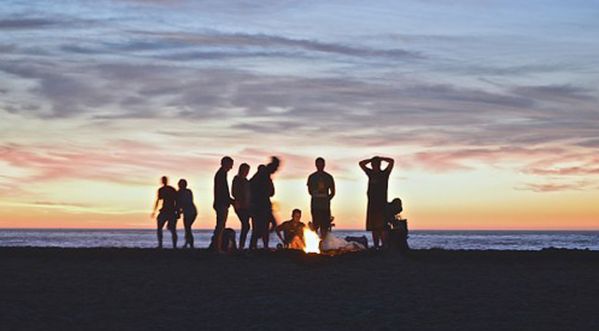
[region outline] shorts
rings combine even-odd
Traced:
[[[329,229],[331,224],[331,214],[330,209],[313,209],[311,210],[312,216],[312,222],[315,228],[318,229]]]
[[[157,217],[157,225],[158,229],[162,229],[163,228],[166,223],[167,225],[167,229],[171,230],[175,230],[176,229],[177,217],[176,213],[173,211],[160,211],[160,212]]]

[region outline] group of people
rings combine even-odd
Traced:
[[[273,213],[271,199],[275,193],[272,176],[280,167],[280,159],[273,156],[268,164],[260,164],[253,176],[249,180],[250,167],[246,162],[240,165],[229,190],[228,172],[235,166],[232,157],[225,156],[221,160],[220,166],[214,177],[214,198],[213,205],[216,215],[216,223],[212,240],[212,248],[221,253],[225,247],[223,239],[231,205],[241,224],[238,248],[243,249],[250,233],[249,248],[256,249],[260,238],[264,248],[268,248],[270,233],[274,231],[288,248],[299,248],[304,225],[301,221],[301,210],[294,209],[290,220],[278,225]],[[358,163],[369,179],[367,195],[368,199],[366,223],[366,230],[371,231],[375,248],[381,247],[384,243],[389,219],[401,210],[401,201],[396,199],[389,203],[387,194],[389,177],[394,165],[394,159],[376,156]],[[168,185],[168,177],[161,177],[162,187],[158,190],[152,218],[154,217],[161,200],[162,204],[156,219],[157,227],[158,246],[162,247],[162,231],[165,225],[171,233],[173,248],[177,247],[176,222],[182,215],[185,229],[185,243],[183,247],[194,248],[194,241],[191,227],[197,216],[197,210],[193,201],[193,195],[184,178],[179,181],[177,190]],[[308,177],[307,186],[311,199],[311,210],[312,222],[308,225],[324,239],[332,228],[331,201],[336,194],[334,178],[325,169],[325,160],[320,157],[315,160],[316,171]],[[387,165],[383,170],[382,165],[384,161]]]

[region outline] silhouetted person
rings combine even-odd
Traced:
[[[217,252],[222,253],[222,238],[225,227],[229,209],[230,206],[233,201],[230,194],[227,176],[228,171],[233,168],[233,159],[227,156],[226,156],[221,159],[221,166],[214,176],[214,200],[213,207],[216,213],[216,224],[214,232],[215,244],[215,248]]]
[[[249,181],[250,185],[250,205],[252,229],[249,248],[252,249],[257,249],[257,240],[263,236],[262,232],[267,221],[268,211],[270,208],[268,196],[269,196],[267,179],[266,166],[264,165],[259,165],[256,172]]]
[[[305,224],[301,222],[301,210],[295,208],[292,212],[292,218],[289,220],[282,223],[276,227],[276,232],[278,236],[284,244],[284,248],[297,249],[303,249],[305,245],[303,241],[303,231]],[[283,232],[283,235],[280,233]]]
[[[387,206],[388,180],[394,164],[394,160],[390,158],[376,157],[359,162],[359,165],[369,178],[367,194],[368,198],[366,228],[367,231],[372,231],[373,241],[375,248],[380,248],[380,242],[384,232],[386,223],[385,216],[385,209]],[[382,160],[388,163],[387,167],[383,171],[381,167]],[[371,168],[366,166],[370,164]]]
[[[172,187],[168,185],[168,178],[164,175],[161,179],[162,186],[157,193],[157,197],[151,217],[154,218],[157,209],[160,201],[163,201],[157,218],[157,229],[158,247],[163,248],[163,228],[166,223],[167,227],[172,235],[172,240],[173,248],[176,248],[177,244],[176,222],[178,218],[177,207],[177,191]]]
[[[239,242],[239,249],[244,249],[246,238],[250,228],[250,184],[247,178],[250,168],[250,166],[246,163],[244,163],[239,166],[238,174],[234,177],[232,185],[232,190],[234,201],[234,209],[241,223],[241,226]]]
[[[331,215],[330,202],[335,194],[335,183],[333,177],[328,173],[324,171],[325,165],[325,160],[320,157],[315,160],[315,164],[317,171],[311,174],[308,178],[307,184],[309,193],[311,196],[311,205],[312,223],[315,231],[320,230],[321,238],[324,239],[331,226]]]
[[[272,205],[270,198],[275,194],[274,185],[270,176],[278,170],[280,162],[278,158],[272,156],[271,161],[268,165],[260,165],[257,172],[250,181],[250,193],[252,221],[252,233],[250,241],[250,249],[256,249],[258,238],[262,238],[264,248],[268,248],[269,238],[269,225],[273,223],[276,224],[272,211]]]
[[[403,253],[405,253],[410,249],[408,243],[408,228],[406,219],[401,219],[400,214],[403,210],[403,205],[401,199],[395,198],[387,205],[386,212],[386,229],[383,244],[385,248]]]
[[[183,215],[183,219],[185,232],[185,244],[182,246],[185,248],[189,247],[194,249],[194,239],[192,231],[192,226],[197,216],[197,210],[194,204],[193,199],[193,194],[191,190],[187,188],[187,181],[184,179],[180,179],[178,183],[179,189],[177,193],[177,206],[179,213]]]

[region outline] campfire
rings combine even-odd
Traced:
[[[304,227],[303,233],[304,243],[304,247],[303,249],[305,253],[314,253],[319,254],[321,253],[320,248],[320,239],[317,233],[309,228],[310,227]]]

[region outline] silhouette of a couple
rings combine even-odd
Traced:
[[[162,249],[163,243],[163,229],[166,224],[168,230],[171,232],[173,248],[177,248],[177,235],[176,228],[178,217],[183,216],[185,232],[185,243],[183,247],[194,248],[194,240],[192,232],[192,226],[197,216],[197,210],[193,201],[193,194],[191,190],[187,188],[187,181],[184,179],[179,180],[178,184],[179,190],[175,190],[172,186],[168,185],[168,178],[164,175],[161,179],[162,187],[158,190],[155,205],[151,216],[153,219],[161,201],[162,204],[157,217],[157,229],[158,247]]]

